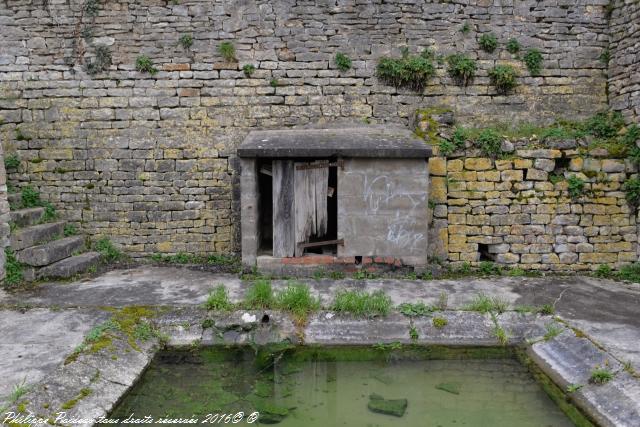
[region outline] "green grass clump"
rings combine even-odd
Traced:
[[[619,271],[617,275],[619,279],[633,282],[640,283],[640,262],[634,262],[634,263],[622,266]]]
[[[625,125],[623,116],[618,112],[603,112],[599,112],[584,122],[584,130],[595,137],[608,138],[616,136],[620,129],[622,129]]]
[[[491,82],[495,87],[497,92],[501,94],[506,94],[517,86],[517,80],[518,74],[516,70],[510,65],[498,65],[489,70],[489,75]]]
[[[260,279],[252,283],[245,295],[244,304],[248,309],[264,309],[271,308],[274,302],[273,292],[270,280]]]
[[[419,335],[418,331],[416,327],[412,325],[410,328],[409,332],[410,338],[412,341],[416,341],[419,339]]]
[[[504,328],[496,324],[493,329],[493,333],[500,345],[505,346],[508,342],[508,335]]]
[[[117,248],[113,244],[108,237],[103,237],[95,242],[94,246],[93,246],[96,251],[100,252],[105,262],[110,263],[115,262],[123,258],[124,254]]]
[[[501,155],[502,151],[501,147],[503,138],[498,132],[491,128],[488,128],[481,131],[476,140],[475,143],[482,152],[486,156],[495,158]]]
[[[474,59],[470,58],[463,54],[455,54],[447,57],[446,59],[448,66],[448,72],[457,85],[467,86],[474,78],[477,68],[476,62]]]
[[[17,260],[13,251],[9,246],[4,249],[5,253],[5,273],[4,286],[8,288],[12,288],[17,286],[21,284],[24,280],[23,271],[24,266]]]
[[[379,79],[388,84],[397,87],[406,87],[416,91],[422,91],[431,77],[435,74],[435,68],[432,61],[434,55],[429,50],[425,50],[421,55],[410,55],[405,51],[401,58],[396,58],[382,57],[379,61],[376,70],[376,74]]]
[[[219,44],[218,49],[218,53],[222,56],[225,61],[230,62],[237,62],[236,55],[236,50],[234,45],[230,41],[226,41]]]
[[[277,293],[275,297],[275,307],[288,312],[292,314],[298,323],[305,323],[308,315],[320,309],[320,301],[311,295],[309,287],[303,283],[291,282],[285,289]]]
[[[135,67],[137,71],[154,75],[159,71],[153,64],[152,60],[146,55],[139,55],[136,59]]]
[[[374,292],[370,294],[364,291],[354,291],[342,290],[337,293],[333,304],[331,310],[342,313],[348,313],[358,317],[365,317],[386,316],[389,312],[391,308],[391,298],[381,290]]]
[[[582,196],[585,188],[585,181],[575,175],[573,175],[567,179],[567,187],[569,195],[572,199],[576,199]]]
[[[250,77],[252,76],[256,69],[254,65],[250,64],[245,64],[242,68],[244,75],[249,78]]]
[[[591,372],[589,382],[593,384],[603,384],[608,382],[613,379],[614,376],[608,366],[601,367],[597,365]]]
[[[485,295],[481,293],[474,298],[472,302],[465,307],[465,310],[472,311],[476,311],[482,313],[494,313],[492,312],[503,313],[507,308],[507,303],[503,300],[497,297],[492,298]]]
[[[12,169],[16,169],[20,164],[20,160],[17,154],[13,153],[14,154],[7,155],[4,159],[4,163],[6,171],[7,170]]]
[[[485,275],[501,275],[502,272],[501,267],[493,262],[489,261],[482,261],[479,265],[478,270],[480,274]]]
[[[193,44],[193,38],[191,34],[184,34],[180,36],[179,41],[180,45],[185,49],[189,49]]]
[[[510,54],[518,54],[521,48],[520,44],[517,39],[513,38],[511,38],[507,43],[506,47],[508,52],[512,53]]]
[[[637,208],[640,204],[640,178],[628,178],[623,185],[623,190],[625,193],[625,197],[630,206]]]
[[[29,208],[38,207],[42,205],[42,200],[41,200],[39,192],[35,190],[32,186],[28,185],[23,187],[21,191],[21,208]]]
[[[605,264],[602,264],[598,266],[598,268],[594,271],[594,275],[599,278],[608,278],[612,276],[613,274],[613,270],[609,265]]]
[[[448,320],[445,318],[439,317],[435,317],[432,319],[432,323],[434,327],[439,329],[443,328],[448,324]]]
[[[73,224],[66,224],[64,227],[63,233],[65,237],[73,236],[78,234],[78,232],[76,226]]]
[[[478,40],[478,43],[482,50],[486,52],[490,53],[494,52],[498,45],[497,38],[493,33],[486,33],[482,34]]]
[[[536,76],[540,74],[543,59],[542,55],[538,49],[533,48],[528,50],[524,55],[523,60],[529,71],[532,76]]]
[[[224,285],[221,284],[211,290],[208,295],[205,303],[205,307],[207,310],[224,311],[230,310],[233,306],[229,299],[227,290]]]
[[[345,72],[347,71],[351,68],[352,64],[352,60],[346,55],[340,52],[338,52],[335,56],[335,62],[336,66],[340,71]]]
[[[558,325],[554,323],[549,323],[545,325],[545,327],[546,331],[543,337],[545,341],[548,341],[554,338],[560,334],[563,330],[563,328]]]

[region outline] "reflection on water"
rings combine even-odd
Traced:
[[[320,358],[307,350],[255,356],[252,352],[240,349],[226,350],[201,350],[194,352],[165,352],[158,356],[138,384],[112,414],[112,418],[125,417],[133,412],[138,415],[203,418],[206,414],[218,412],[261,411],[261,422],[283,426],[325,427],[330,426],[350,426],[501,427],[542,427],[547,426],[560,427],[573,425],[546,395],[524,367],[512,358],[486,359],[427,360],[418,357],[389,354],[368,360],[372,349],[363,347],[360,357],[354,357],[358,350],[351,349],[347,357],[341,358],[339,352],[330,358],[324,350]],[[397,415],[374,412],[370,409],[372,398],[397,400],[384,409]],[[396,404],[406,398],[406,409]]]

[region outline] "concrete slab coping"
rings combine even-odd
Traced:
[[[407,129],[385,126],[365,126],[333,129],[296,129],[251,131],[237,150],[238,157],[285,158],[315,158],[330,157],[375,158],[427,158],[432,156],[432,148]]]

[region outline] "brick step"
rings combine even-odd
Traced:
[[[10,212],[10,221],[14,223],[18,227],[23,227],[32,225],[36,225],[42,218],[44,214],[45,210],[43,207],[37,207],[33,208],[28,208],[16,210]]]
[[[10,245],[13,250],[17,252],[27,248],[42,244],[62,235],[64,230],[65,222],[61,221],[62,222],[56,222],[30,226],[12,231],[10,237]]]
[[[83,236],[74,236],[52,241],[42,245],[29,247],[15,254],[18,261],[31,266],[39,267],[51,264],[55,262],[71,256],[74,252],[84,250],[85,243]]]
[[[67,278],[83,272],[93,266],[95,266],[101,261],[101,254],[97,252],[87,252],[79,255],[69,257],[56,262],[40,269],[36,273],[38,278]]]

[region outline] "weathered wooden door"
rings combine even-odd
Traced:
[[[327,205],[329,170],[329,162],[325,161],[305,162],[295,162],[291,160],[274,160],[273,166],[273,256],[282,257],[301,256],[304,250],[299,244],[307,242],[311,236],[322,237],[327,233],[328,216]]]

